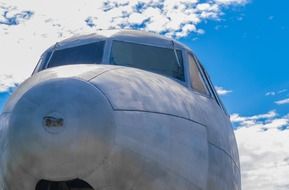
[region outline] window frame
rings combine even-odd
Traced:
[[[177,47],[173,47],[173,44],[171,44],[171,46],[166,45],[168,44],[161,44],[146,42],[148,43],[133,41],[133,40],[115,39],[110,39],[108,40],[107,41],[107,56],[105,60],[103,61],[107,64],[112,65],[114,65],[110,63],[110,59],[111,55],[113,42],[121,42],[134,44],[139,45],[149,46],[162,48],[171,49],[172,51],[177,50],[175,51],[180,51],[182,56],[183,62],[183,68],[184,80],[181,80],[170,76],[159,74],[166,77],[167,77],[176,81],[184,86],[188,87],[188,76],[186,71],[188,68],[186,58],[186,53],[184,48]],[[150,72],[151,71],[147,70],[148,71]]]
[[[228,117],[229,115],[224,105],[217,92],[212,82],[210,77],[204,67],[200,64],[201,69],[204,74],[204,75],[206,78],[207,79],[210,90],[211,92],[212,90],[212,97],[216,102],[218,105]],[[198,61],[199,63],[199,60]]]
[[[103,48],[103,52],[102,57],[100,63],[102,63],[104,59],[105,54],[105,50],[106,40],[94,40],[96,41],[91,41],[82,43],[78,43],[64,46],[58,46],[58,43],[55,44],[55,46],[52,51],[51,55],[50,55],[48,60],[45,65],[43,69],[42,67],[42,70],[48,69],[49,68],[48,65],[55,51],[57,51],[65,49],[77,47],[87,45],[93,44],[99,42],[104,42]]]
[[[189,89],[193,90],[191,91],[197,94],[214,100],[227,116],[228,116],[228,113],[224,106],[224,105],[216,91],[210,77],[205,69],[196,56],[190,51],[188,51],[187,54],[186,59],[187,57],[187,64],[188,68],[187,72],[190,77],[190,69],[189,56],[192,56],[195,61],[205,86],[209,93],[209,95],[202,93],[193,88],[191,78],[189,78]]]
[[[107,54],[106,55],[107,47],[107,40],[103,39],[96,39],[98,40],[93,40],[82,42],[74,43],[70,43],[66,45],[60,45],[57,43],[52,47],[45,51],[41,56],[32,74],[33,75],[41,71],[48,69],[48,65],[55,51],[61,50],[64,49],[76,47],[84,45],[87,45],[99,42],[104,42],[103,49],[103,54],[101,59],[100,64],[102,64],[106,58]],[[51,52],[45,63],[41,61],[45,60],[44,59],[44,55],[45,56],[50,52]]]
[[[203,75],[202,71],[201,71],[199,63],[196,58],[194,54],[192,52],[188,51],[186,55],[187,60],[187,64],[188,68],[187,69],[187,73],[189,77],[189,86],[190,90],[191,90],[196,93],[200,95],[204,96],[208,98],[212,98],[212,95],[209,87],[208,86],[207,82]],[[206,89],[208,93],[209,94],[203,93],[194,88],[193,89],[193,85],[191,77],[191,68],[189,60],[189,56],[191,56],[193,59],[195,63],[201,77],[201,79],[203,82],[203,84]]]

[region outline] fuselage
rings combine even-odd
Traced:
[[[96,35],[81,36],[60,42],[45,51],[31,77],[18,87],[7,103],[0,117],[0,190],[59,190],[72,189],[149,190],[241,190],[239,157],[236,142],[229,118],[205,70],[191,50],[185,46],[173,40],[149,33],[131,31],[129,32],[120,32],[108,37]]]

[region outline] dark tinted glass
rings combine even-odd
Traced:
[[[104,41],[93,43],[92,43],[74,47],[54,51],[47,67],[49,68],[63,65],[82,64],[93,64],[100,63],[103,55]]]
[[[154,72],[175,78],[184,81],[184,77],[183,60],[181,51],[177,49],[177,58],[174,50],[169,48],[164,48],[152,46],[137,44],[133,43],[113,41],[112,50],[110,60],[111,64],[126,66],[138,68]]]

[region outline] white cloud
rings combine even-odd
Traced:
[[[226,5],[235,4],[244,4],[248,3],[248,0],[215,0],[215,2],[222,4],[228,4]]]
[[[277,92],[279,94],[289,91],[288,90],[288,89],[282,89]]]
[[[18,84],[14,78],[10,75],[0,75],[0,93],[3,92],[11,91],[12,89],[13,88],[17,86]]]
[[[255,128],[261,131],[266,131],[270,129],[274,129],[278,130],[283,128],[281,127],[285,127],[288,126],[289,122],[289,120],[288,116],[278,118],[278,115],[275,110],[272,110],[267,113],[263,114],[256,115],[250,116],[241,116],[238,114],[232,114],[230,118],[231,120],[231,122],[235,123],[236,127],[239,128],[244,128],[242,127],[249,128]]]
[[[288,189],[289,185],[288,177],[289,169],[289,130],[283,130],[289,128],[289,114],[281,117],[275,111],[271,111],[264,114],[244,117],[237,114],[232,115],[231,118],[232,122],[238,127],[235,131],[236,138],[238,143],[241,166],[242,180],[242,190],[258,190],[260,189],[265,190],[282,190]]]
[[[128,22],[133,24],[142,23],[146,20],[145,19],[142,15],[143,14],[135,12],[131,14],[128,19]]]
[[[217,92],[220,96],[225,95],[226,95],[232,92],[233,91],[225,89],[222,87],[216,86],[215,88]]]
[[[276,91],[270,91],[265,94],[265,96],[274,96],[278,94],[282,94],[288,91],[288,89],[282,89],[275,92]]]
[[[215,1],[207,0],[200,2],[197,0],[151,0],[90,0],[74,1],[62,0],[64,1],[53,0],[46,2],[35,0],[26,1],[18,0],[2,0],[0,3],[0,50],[1,54],[0,61],[0,75],[10,75],[18,81],[22,80],[30,75],[38,60],[41,53],[47,48],[56,42],[76,34],[92,33],[101,30],[117,28],[132,28],[141,27],[138,29],[160,33],[172,37],[183,37],[193,32],[202,35],[205,31],[198,27],[202,21],[210,19],[215,20],[223,15],[224,8],[228,8],[228,5],[237,5],[245,3],[239,0],[221,1]]]
[[[198,10],[203,11],[210,10],[208,9],[212,6],[208,3],[200,3],[202,4],[198,4],[196,7]]]
[[[280,101],[275,101],[276,104],[281,105],[285,104],[289,104],[289,98],[285,98],[287,99],[278,100]]]
[[[276,94],[276,92],[271,91],[269,92],[268,92],[264,95],[267,96],[275,96]]]
[[[271,110],[273,111],[269,111],[268,113],[256,115],[250,116],[241,116],[238,114],[232,114],[230,118],[231,120],[231,122],[238,123],[246,122],[254,120],[254,124],[256,120],[260,120],[269,119],[273,118],[277,116],[277,114],[275,110]]]

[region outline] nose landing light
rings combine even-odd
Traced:
[[[64,122],[63,118],[58,118],[50,116],[46,116],[43,118],[43,122],[46,127],[62,127]]]
[[[64,127],[64,119],[60,113],[56,112],[51,112],[53,113],[47,114],[42,118],[42,124],[46,131],[48,131],[50,133],[59,133]]]

